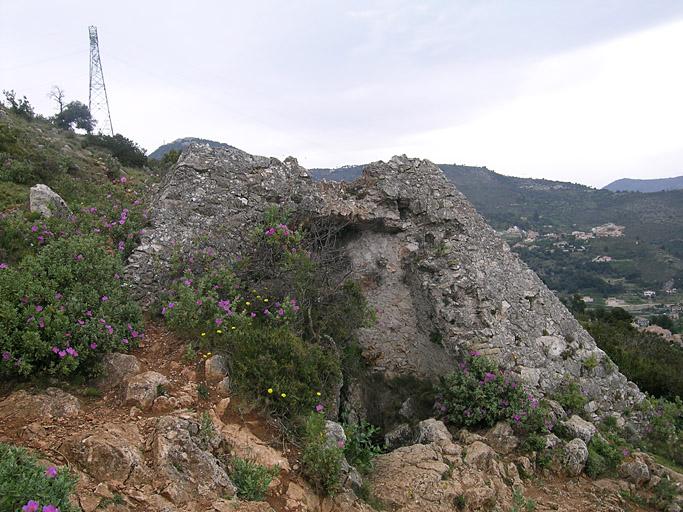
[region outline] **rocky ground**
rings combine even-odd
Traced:
[[[272,510],[287,512],[310,510],[372,510],[349,490],[333,499],[320,499],[299,475],[298,451],[267,419],[245,408],[230,392],[224,362],[217,356],[197,357],[198,363],[183,359],[185,344],[160,326],[149,326],[144,344],[130,355],[114,354],[107,361],[107,376],[96,383],[96,388],[37,387],[6,389],[0,400],[0,440],[35,449],[50,463],[68,466],[79,475],[77,500],[82,510],[226,511],[231,510]],[[636,455],[622,471],[626,478],[593,481],[585,477],[562,476],[534,467],[529,458],[516,451],[516,439],[502,423],[487,433],[458,432],[454,437],[439,420],[429,419],[417,425],[415,442],[376,457],[374,471],[367,477],[375,499],[385,510],[410,511],[491,510],[528,510],[514,499],[513,493],[535,500],[536,510],[585,511],[646,510],[623,496],[633,492],[647,493],[649,487],[668,474],[682,484],[683,478],[656,465],[646,455]],[[242,502],[235,498],[235,488],[223,464],[232,455],[252,459],[266,466],[279,465],[280,473],[270,486],[266,502]],[[198,386],[207,385],[208,397],[199,397]]]

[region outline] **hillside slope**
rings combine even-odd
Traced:
[[[194,143],[201,144],[205,144],[211,147],[218,148],[233,148],[233,146],[223,143],[207,139],[192,137],[187,137],[183,138],[180,138],[159,147],[156,150],[149,154],[149,158],[157,160],[161,159],[164,155],[170,151],[175,150],[181,151]]]
[[[617,180],[605,186],[604,189],[615,191],[652,193],[662,191],[683,189],[683,176],[655,179],[632,179],[626,178]]]

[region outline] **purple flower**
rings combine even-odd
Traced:
[[[86,316],[91,317],[93,316],[93,314],[92,310],[87,310],[85,313]]]
[[[53,353],[58,354],[60,350],[57,346],[53,346],[51,350],[52,350]]]
[[[45,471],[45,476],[48,478],[55,478],[57,475],[57,468],[53,466],[49,466]]]
[[[518,423],[520,422],[521,418],[522,417],[518,414],[514,414],[516,415],[513,415],[513,420]]]
[[[203,303],[204,302],[200,299],[197,299],[196,304],[196,305],[201,306]]]
[[[486,383],[493,381],[497,378],[496,377],[495,373],[490,372],[486,372],[484,376],[484,378],[483,382]]]
[[[97,348],[97,344],[94,342],[93,342],[89,344],[90,348],[90,349],[95,350]]]
[[[48,505],[47,505],[42,508],[42,512],[60,512],[59,508],[54,505],[50,504]]]
[[[35,311],[37,312],[41,312],[43,311],[43,307],[39,305],[35,306]]]
[[[125,248],[125,243],[123,241],[119,241],[118,246],[118,250],[119,252],[123,252]]]
[[[345,441],[343,439],[339,439],[337,442],[338,447],[342,449],[345,447]]]
[[[22,509],[23,512],[38,512],[40,507],[39,503],[38,502],[33,500],[29,500],[26,505],[23,506]]]
[[[270,312],[267,308],[263,310],[263,314],[267,316],[268,314],[269,316]]]
[[[56,292],[54,296],[55,300],[60,300],[64,297],[63,296],[60,292]]]
[[[79,255],[74,256],[75,261],[79,261],[77,262],[83,261],[84,258],[82,254],[77,254]]]
[[[5,361],[9,361],[11,358],[11,353],[7,351],[3,351],[2,354],[2,360]]]
[[[624,457],[628,457],[630,455],[630,451],[627,449],[623,449],[622,453]]]
[[[100,298],[101,302],[105,302],[109,300],[108,296],[104,295]]]
[[[175,303],[173,302],[169,302],[168,307],[169,309],[173,309],[175,307]]]
[[[7,264],[3,262],[4,263],[0,263],[0,270],[8,269],[8,265]]]
[[[59,359],[63,359],[67,354],[66,351],[62,350],[59,350],[58,355],[61,358]]]
[[[193,281],[190,279],[185,279],[183,282],[184,285],[189,287],[190,286],[191,286]]]
[[[125,184],[127,182],[127,178],[124,176],[123,175],[120,179],[120,183]]]
[[[319,412],[323,412],[324,408],[323,404],[318,403],[315,407],[316,412],[321,413]]]
[[[45,322],[43,317],[42,317],[38,320],[38,324],[41,329],[45,327]]]
[[[255,312],[251,312],[250,314],[251,318],[255,318],[257,316]]]
[[[222,325],[223,321],[223,319],[221,318],[216,318],[215,321],[216,326],[218,326]]]
[[[123,338],[121,341],[121,343],[125,345],[129,344],[129,340],[127,338]]]
[[[476,357],[481,355],[479,351],[471,351],[469,356]]]

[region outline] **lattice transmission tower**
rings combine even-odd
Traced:
[[[89,98],[89,109],[92,117],[98,121],[99,132],[106,134],[114,135],[106,89],[100,56],[97,30],[97,26],[89,26],[90,56]]]

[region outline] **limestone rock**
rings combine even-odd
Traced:
[[[566,444],[564,448],[561,461],[564,468],[568,475],[573,476],[578,476],[584,469],[588,456],[588,449],[585,442],[581,438],[576,438]]]
[[[0,420],[4,422],[9,420],[18,421],[23,424],[28,424],[40,420],[48,421],[53,418],[64,418],[77,416],[81,409],[80,402],[76,397],[57,388],[47,388],[43,393],[31,394],[23,390],[16,391],[0,402]]]
[[[225,470],[213,455],[202,447],[202,440],[198,437],[200,429],[197,421],[190,417],[164,416],[157,419],[151,439],[151,453],[157,471],[167,482],[161,494],[175,504],[187,503],[200,495],[204,499],[235,495],[235,488]]]
[[[417,443],[427,444],[430,443],[452,443],[453,437],[443,422],[433,418],[429,418],[418,423],[417,428]]]
[[[491,467],[492,463],[496,458],[496,455],[493,449],[489,446],[479,441],[476,441],[466,447],[465,463],[478,469],[487,469]]]
[[[370,368],[357,387],[349,382],[347,388],[359,390],[356,414],[386,428],[383,405],[397,399],[389,381],[398,375],[430,381],[452,370],[464,351],[474,349],[490,357],[544,393],[552,392],[567,378],[573,379],[586,391],[587,397],[596,407],[594,414],[599,417],[631,407],[644,397],[620,372],[583,372],[583,358],[588,353],[604,358],[594,341],[559,300],[518,257],[431,162],[397,155],[387,162],[375,162],[365,167],[362,177],[350,183],[313,182],[293,157],[283,161],[249,154],[234,148],[211,148],[193,144],[183,152],[176,166],[165,176],[150,209],[150,229],[146,229],[139,246],[130,257],[126,273],[136,293],[147,302],[165,282],[164,269],[169,267],[172,252],[203,236],[217,253],[233,259],[243,252],[245,233],[262,221],[263,212],[273,204],[289,210],[304,223],[323,221],[345,226],[355,235],[343,238],[339,249],[348,259],[348,271],[363,287],[369,306],[377,310],[377,321],[371,326],[358,329],[356,335]],[[396,414],[411,394],[409,389],[396,406]],[[432,341],[436,332],[440,343]]]
[[[220,430],[220,434],[226,443],[231,449],[233,454],[241,458],[253,460],[259,464],[269,467],[277,466],[282,470],[287,472],[291,470],[287,458],[252,433],[246,427],[232,423],[223,425],[214,414],[214,424],[218,425]]]
[[[66,217],[72,213],[66,203],[59,195],[46,185],[42,184],[38,184],[30,188],[29,202],[30,204],[30,211],[39,213],[45,217],[50,217],[54,216],[61,217]]]
[[[147,473],[140,449],[142,442],[141,435],[134,424],[123,425],[107,424],[95,430],[81,433],[67,438],[60,448],[69,458],[74,463],[80,468],[98,481],[107,482],[115,480],[125,483],[134,483],[141,480]]]
[[[326,442],[328,446],[335,447],[344,447],[347,439],[344,429],[342,425],[334,421],[326,420],[325,425]]]
[[[208,358],[205,362],[205,377],[210,382],[217,382],[222,380],[226,376],[228,369],[228,365],[226,357],[220,354],[216,354]]]
[[[618,469],[620,475],[628,480],[628,481],[637,485],[642,485],[650,480],[650,472],[648,466],[643,460],[635,459],[636,460],[623,462]]]
[[[568,420],[561,422],[562,428],[566,433],[568,438],[578,438],[582,440],[587,444],[597,432],[597,428],[591,423],[576,415],[572,415]]]
[[[122,384],[126,384],[130,379],[141,371],[140,364],[136,357],[132,355],[114,352],[103,356],[103,376],[97,382],[97,386],[103,389],[112,389]]]
[[[148,371],[136,375],[129,380],[127,387],[125,400],[127,404],[133,404],[145,409],[151,406],[153,402],[158,395],[159,386],[163,386],[168,384],[168,379],[163,375],[154,371]]]
[[[511,426],[506,421],[500,421],[486,434],[486,442],[497,452],[503,454],[510,454],[519,444],[519,439],[515,436]]]
[[[408,423],[401,423],[385,435],[384,440],[386,445],[389,449],[393,449],[410,444],[412,444],[413,438],[413,430]]]

